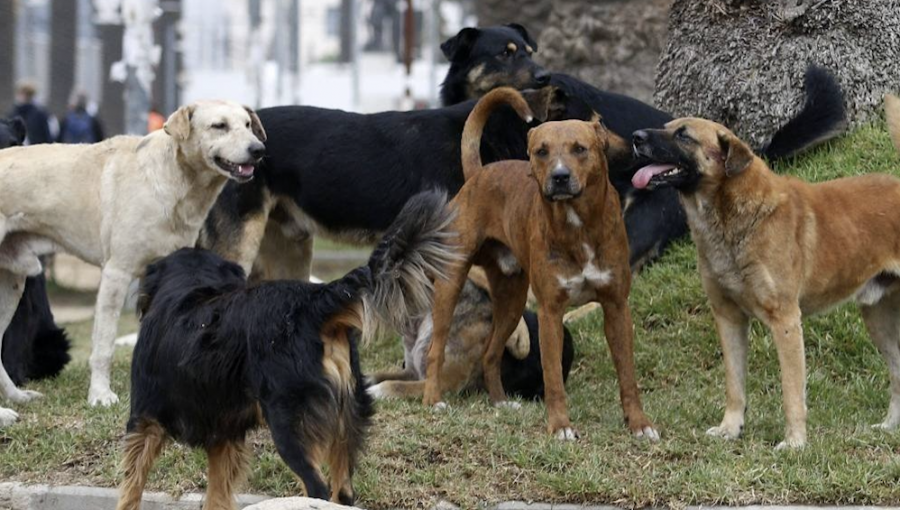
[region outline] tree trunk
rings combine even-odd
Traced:
[[[78,13],[78,2],[74,0],[52,0],[50,6],[51,29],[50,52],[50,79],[47,105],[48,111],[61,120],[66,113],[75,83],[76,45]]]
[[[774,130],[794,115],[803,104],[803,77],[808,63],[815,63],[828,68],[836,77],[844,90],[848,119],[855,124],[867,121],[880,112],[883,92],[900,90],[900,11],[896,0],[768,0],[712,0],[708,1],[678,1],[673,5],[669,28],[670,37],[658,69],[656,99],[663,108],[677,116],[689,115],[707,117],[726,124],[754,146],[763,144]]]
[[[112,64],[122,59],[122,48],[124,28],[120,25],[99,25],[98,31],[102,44],[102,81],[103,85],[102,98],[99,109],[99,116],[104,128],[106,136],[121,134],[125,132],[124,115],[124,84],[111,80],[109,75]]]
[[[5,117],[12,108],[14,95],[15,79],[15,56],[16,0],[0,0],[0,48],[3,48],[0,52],[0,117]]]
[[[628,95],[647,102],[652,101],[657,63],[666,39],[667,17],[672,0],[558,0],[553,3],[553,8],[539,41],[538,60],[551,70],[568,73],[599,88]]]
[[[533,0],[529,1],[513,0],[476,0],[475,5],[475,10],[479,26],[501,25],[514,22],[525,26],[535,40],[539,37],[551,10],[553,0]]]

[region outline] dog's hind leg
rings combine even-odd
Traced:
[[[528,292],[528,279],[523,270],[510,276],[505,276],[497,266],[492,265],[484,268],[489,281],[492,300],[492,326],[488,341],[485,346],[482,361],[485,386],[491,401],[495,406],[508,406],[519,407],[507,401],[501,378],[501,362],[506,343],[519,324],[522,314],[525,309]]]
[[[470,260],[459,261],[458,266],[453,267],[447,279],[436,279],[434,286],[434,299],[432,315],[433,327],[432,342],[427,355],[426,370],[426,381],[423,399],[423,405],[442,407],[442,373],[444,362],[446,345],[452,324],[455,309],[472,263]],[[459,242],[462,247],[459,253],[470,253],[474,250],[465,242]]]
[[[352,486],[352,454],[350,449],[353,444],[347,437],[339,437],[332,444],[328,453],[328,461],[330,477],[331,493],[331,501],[345,505],[352,505],[354,501],[354,494]],[[343,429],[347,429],[346,425]]]
[[[123,458],[121,466],[124,473],[124,478],[119,488],[119,499],[116,510],[136,510],[140,508],[143,491],[151,468],[162,451],[166,441],[166,434],[162,427],[154,421],[146,421],[140,420],[134,431],[129,431],[124,438]]]
[[[868,332],[879,351],[885,359],[890,377],[890,388],[891,394],[888,412],[883,422],[873,426],[889,430],[897,428],[900,423],[900,292],[896,292],[884,297],[877,303],[873,305],[860,307]]]
[[[225,442],[207,449],[209,465],[208,472],[208,487],[203,510],[233,510],[235,506],[234,493],[237,487],[244,482],[249,465],[249,451],[243,440],[229,442]]]
[[[96,302],[95,317],[92,335],[92,350],[90,359],[91,377],[88,399],[89,404],[93,406],[99,405],[107,406],[117,402],[119,397],[110,389],[110,371],[114,348],[114,342],[121,310],[124,305],[127,291],[133,277],[131,272],[121,270],[108,263],[101,272],[101,280]]]
[[[5,270],[0,270],[0,349],[2,349],[2,338],[14,315],[23,293],[26,279],[24,275],[15,274]],[[0,363],[0,390],[5,398],[16,403],[24,403],[42,395],[37,392],[17,388],[4,367]],[[0,407],[0,426],[6,426],[16,421],[17,415],[13,410]]]
[[[314,442],[314,436],[327,437],[331,431],[324,431],[320,434],[313,434],[301,428],[295,416],[285,410],[273,409],[283,404],[268,405],[264,403],[265,419],[269,426],[276,449],[283,460],[300,479],[303,483],[308,497],[327,500],[329,496],[328,490],[319,470],[318,446]],[[294,400],[291,404],[292,409],[303,409],[306,405],[315,406],[330,405],[319,402],[306,402]],[[324,426],[320,423],[311,423],[314,419],[303,422],[308,427]]]

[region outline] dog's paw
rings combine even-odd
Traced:
[[[384,389],[383,382],[378,384],[370,385],[366,390],[369,396],[376,400],[380,400],[385,399],[388,397]]]
[[[726,424],[721,424],[721,425],[709,428],[706,432],[707,436],[722,438],[728,440],[734,440],[740,437],[742,430],[742,426]]]
[[[436,412],[443,412],[449,410],[449,405],[442,401],[436,403],[432,406],[432,410]]]
[[[102,407],[108,407],[120,401],[117,395],[109,389],[97,390],[96,391],[92,389],[89,393],[88,402],[93,407],[101,406]]]
[[[504,401],[500,401],[493,404],[495,408],[505,409],[518,410],[522,408],[521,403],[515,401],[505,400]]]
[[[15,403],[26,403],[31,401],[42,397],[43,395],[37,391],[29,390],[23,390],[17,388],[6,397],[11,401]]]
[[[14,410],[0,407],[0,427],[5,427],[11,425],[16,422],[18,418],[18,414]]]
[[[566,427],[556,431],[555,436],[557,440],[564,441],[575,441],[581,438],[580,434],[572,427]]]
[[[789,450],[794,450],[802,448],[806,445],[805,439],[793,438],[795,439],[786,439],[778,444],[775,448],[776,451]]]
[[[660,435],[656,429],[651,426],[646,426],[641,429],[633,431],[634,437],[640,439],[646,439],[653,442],[656,442],[660,440]]]

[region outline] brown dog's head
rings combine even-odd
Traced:
[[[585,188],[607,178],[608,169],[605,152],[609,145],[609,134],[598,118],[594,121],[569,120],[545,123],[530,130],[528,134],[528,150],[532,175],[536,180],[545,199],[552,201],[559,201],[577,198],[582,194]]]
[[[681,118],[668,122],[663,129],[651,129],[636,131],[633,135],[633,147],[637,156],[649,159],[654,163],[638,170],[631,181],[637,189],[671,186],[683,192],[692,192],[705,182],[717,183],[739,174],[751,165],[755,157],[751,149],[724,126],[708,120],[693,118]]]

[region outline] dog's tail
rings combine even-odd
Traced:
[[[896,149],[900,152],[900,98],[892,94],[886,94],[885,99],[885,111],[888,128],[891,138]]]
[[[759,152],[763,156],[771,161],[790,157],[831,139],[845,132],[848,126],[842,91],[834,76],[825,68],[811,64],[807,69],[804,80],[806,95],[805,102],[800,112],[779,129]]]
[[[512,107],[523,120],[530,123],[534,116],[528,103],[519,91],[509,87],[501,87],[493,90],[480,99],[467,118],[462,135],[461,153],[464,178],[468,180],[482,169],[482,163],[480,151],[481,147],[481,140],[484,128],[492,112],[500,105],[506,104]]]
[[[371,338],[383,326],[404,333],[414,320],[430,311],[433,292],[433,278],[445,278],[448,265],[459,260],[453,239],[456,234],[450,231],[450,225],[455,215],[448,205],[446,194],[439,192],[422,192],[410,198],[371,255],[367,265],[356,269],[341,279],[328,285],[335,291],[344,295],[347,301],[357,301],[357,291],[361,294],[363,309],[355,315],[358,321],[348,320],[344,324],[361,329],[365,338]]]

